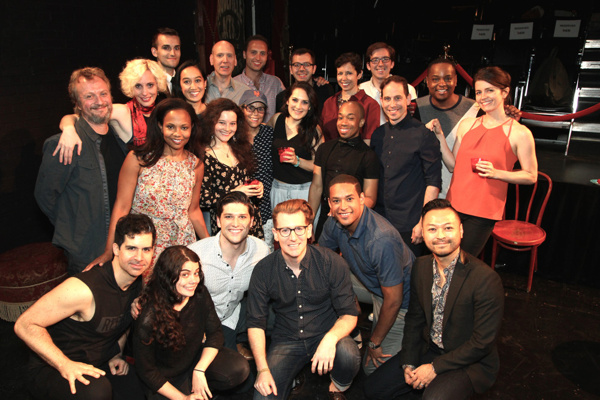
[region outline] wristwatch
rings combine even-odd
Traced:
[[[380,348],[381,346],[381,344],[376,345],[375,343],[370,340],[368,342],[368,347],[374,350]]]

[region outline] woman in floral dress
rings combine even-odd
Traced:
[[[211,234],[215,235],[219,230],[216,217],[216,204],[218,199],[231,191],[241,191],[249,197],[258,200],[263,196],[263,185],[260,181],[253,179],[256,165],[248,135],[248,129],[242,110],[232,101],[222,97],[209,103],[203,117],[203,127],[201,137],[201,144],[205,150],[204,163],[204,177],[201,194],[200,206],[205,214],[205,218],[210,215]],[[250,232],[252,236],[263,238],[262,224],[258,208]]]
[[[157,105],[153,113],[148,127],[146,143],[141,147],[129,153],[120,171],[117,198],[112,212],[107,243],[105,252],[90,265],[112,260],[112,247],[115,227],[118,220],[129,212],[145,214],[152,218],[156,228],[157,236],[152,264],[165,248],[176,244],[185,245],[195,242],[197,234],[200,238],[209,237],[199,206],[200,190],[203,177],[204,165],[195,154],[201,154],[201,148],[198,143],[199,137],[199,128],[193,107],[181,99],[171,98],[163,101]],[[152,267],[145,272],[145,277],[150,275]]]

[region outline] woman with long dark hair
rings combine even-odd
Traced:
[[[231,191],[241,191],[252,199],[260,199],[263,194],[263,184],[257,180],[253,180],[253,176],[256,170],[256,163],[248,134],[248,129],[243,112],[232,100],[221,98],[211,101],[208,105],[202,123],[201,145],[205,153],[204,158],[204,176],[201,195],[200,206],[205,214],[205,219],[210,216],[211,235],[215,235],[219,230],[216,219],[216,206],[218,199]],[[259,212],[254,221],[249,234],[263,239],[262,223]]]
[[[221,325],[209,293],[203,283],[203,276],[198,255],[193,251],[184,246],[174,246],[166,249],[159,257],[152,275],[140,298],[141,313],[136,322],[134,333],[133,347],[137,371],[145,386],[147,398],[152,400],[167,399],[207,399],[212,397],[212,390],[223,391],[236,387],[247,379],[249,372],[248,362],[238,353],[226,348],[222,348],[223,340]]]
[[[173,92],[176,97],[186,100],[194,109],[199,119],[206,109],[207,105],[204,103],[204,99],[206,92],[206,88],[207,84],[206,79],[206,75],[198,63],[194,60],[187,60],[179,66],[173,79]]]
[[[315,92],[311,85],[305,82],[295,82],[290,89],[290,95],[280,113],[274,115],[270,123],[274,129],[272,151],[273,173],[274,180],[271,192],[271,208],[284,201],[297,198],[308,200],[309,189],[312,181],[314,161],[317,147],[324,141],[319,122],[318,100]],[[317,221],[319,213],[315,210],[315,221]]]
[[[491,66],[479,70],[474,77],[475,100],[486,114],[478,118],[466,118],[459,125],[453,151],[448,148],[443,133],[436,135],[440,141],[444,163],[453,174],[447,198],[460,214],[464,230],[464,237],[461,244],[462,249],[478,257],[490,236],[496,221],[502,219],[506,200],[508,184],[532,184],[536,182],[538,168],[533,135],[530,130],[506,114],[504,105],[510,102],[511,76],[499,67]],[[521,170],[512,170],[517,160],[521,166]]]
[[[152,218],[157,230],[154,261],[166,247],[177,244],[187,245],[196,241],[196,234],[201,238],[209,237],[199,206],[200,190],[204,172],[204,165],[197,156],[202,154],[199,142],[199,128],[196,115],[191,105],[180,99],[168,98],[159,103],[153,112],[148,129],[145,144],[129,153],[124,162],[120,172],[117,196],[112,212],[106,248],[104,254],[90,264],[104,263],[112,259],[112,245],[116,223],[123,216],[130,212],[145,214]],[[149,275],[153,268],[149,268],[145,275]]]

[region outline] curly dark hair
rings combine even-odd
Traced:
[[[178,245],[166,248],[158,258],[152,274],[140,297],[140,306],[148,311],[145,315],[151,328],[151,337],[146,345],[155,340],[163,346],[174,351],[180,350],[186,345],[182,327],[179,318],[179,312],[174,309],[175,305],[181,303],[183,297],[177,292],[176,285],[179,279],[182,267],[188,261],[200,264],[199,258],[196,253],[185,246]],[[198,288],[203,284],[203,275],[200,269],[200,280]]]
[[[226,98],[220,98],[214,100],[207,104],[207,107],[202,119],[202,127],[200,144],[204,150],[211,145],[214,138],[215,131],[215,127],[222,113],[228,111],[234,112],[237,117],[237,129],[235,133],[228,143],[234,155],[239,163],[239,167],[246,170],[250,176],[253,174],[256,168],[256,162],[249,138],[248,128],[243,111],[236,103]]]
[[[152,113],[147,127],[146,142],[141,146],[135,149],[134,152],[143,167],[150,167],[156,164],[162,156],[164,152],[165,141],[163,132],[161,127],[164,121],[165,115],[172,110],[184,110],[189,114],[192,124],[192,128],[189,139],[185,147],[185,149],[196,155],[201,161],[204,155],[203,148],[200,144],[200,124],[196,114],[192,106],[182,99],[176,98],[168,98],[158,103]]]
[[[319,116],[320,114],[316,92],[311,85],[305,82],[296,82],[290,87],[288,98],[290,98],[295,89],[301,89],[306,93],[309,100],[309,104],[310,108],[299,124],[298,133],[301,138],[301,144],[310,150],[314,155],[315,149],[321,137],[317,127],[319,126]],[[288,118],[290,115],[288,107],[287,105],[282,108],[282,116]]]

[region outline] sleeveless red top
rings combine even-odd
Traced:
[[[502,220],[507,193],[508,183],[500,180],[484,178],[472,171],[471,158],[483,158],[492,163],[495,169],[501,170],[512,171],[517,160],[518,160],[511,147],[509,140],[513,122],[512,118],[499,126],[489,129],[484,126],[482,116],[475,121],[471,128],[464,136],[457,154],[454,171],[447,197],[455,209],[461,213],[494,220]],[[504,133],[503,126],[510,121],[508,135]]]

